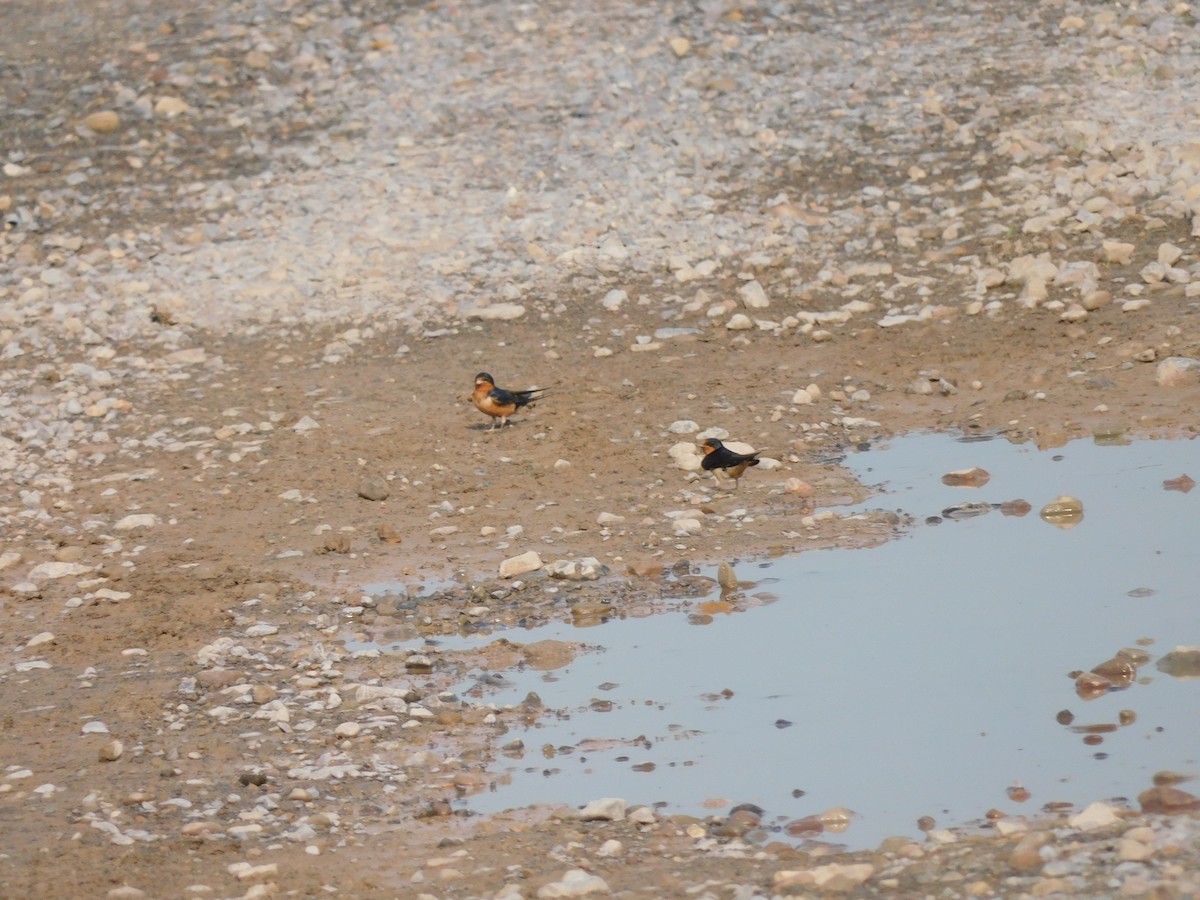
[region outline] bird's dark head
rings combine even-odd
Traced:
[[[713,438],[708,438],[703,441],[701,445],[705,454],[707,454],[723,448],[723,444],[719,439]]]
[[[481,372],[475,376],[474,383],[477,386],[482,384],[486,384],[494,386],[495,383],[493,378],[488,372]]]

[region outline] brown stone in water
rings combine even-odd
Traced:
[[[1075,678],[1076,692],[1080,699],[1087,701],[1094,700],[1108,692],[1113,686],[1111,681],[1102,675],[1092,672],[1082,672]]]
[[[948,486],[971,487],[983,487],[990,479],[990,474],[985,469],[978,467],[973,467],[968,469],[952,471],[942,476],[942,483]]]
[[[1164,785],[1160,785],[1139,794],[1138,799],[1144,813],[1163,813],[1170,814],[1200,810],[1200,798],[1180,789]]]
[[[789,835],[795,837],[822,833],[825,829],[824,824],[816,816],[810,816],[791,821],[784,826],[784,831]]]
[[[1191,477],[1186,474],[1182,474],[1176,478],[1164,480],[1163,485],[1164,490],[1186,493],[1190,492],[1195,486],[1196,482]]]
[[[1126,687],[1133,683],[1137,670],[1130,660],[1117,656],[1103,662],[1092,669],[1092,673],[1102,676],[1110,681],[1113,687]]]
[[[1021,499],[1016,499],[1001,503],[1000,509],[1001,515],[1019,517],[1027,515],[1032,509],[1031,505],[1028,501]]]
[[[531,668],[544,671],[560,668],[572,662],[576,654],[576,648],[568,643],[551,639],[531,643],[522,647],[522,652]]]

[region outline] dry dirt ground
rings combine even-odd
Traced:
[[[594,826],[531,814],[492,821],[440,815],[457,792],[486,780],[486,760],[496,752],[473,713],[450,714],[409,741],[467,761],[387,795],[330,781],[317,799],[292,798],[282,738],[242,739],[195,718],[173,732],[181,679],[198,675],[197,651],[255,618],[300,626],[325,615],[325,641],[459,629],[453,596],[435,608],[437,622],[411,624],[367,611],[350,626],[339,612],[369,582],[392,580],[412,586],[451,577],[470,590],[504,591],[496,570],[504,557],[535,548],[545,559],[596,556],[614,573],[579,596],[618,607],[662,597],[661,569],[679,563],[747,559],[827,544],[882,540],[895,525],[887,520],[806,527],[803,517],[864,495],[835,461],[845,446],[915,429],[997,433],[1047,446],[1112,427],[1147,436],[1200,432],[1200,389],[1157,387],[1152,366],[1132,359],[1148,347],[1162,356],[1200,356],[1196,304],[1163,294],[1152,317],[1124,315],[1115,304],[1094,312],[1085,329],[1050,314],[948,319],[884,330],[866,323],[835,330],[830,341],[759,334],[679,337],[660,350],[597,359],[580,336],[593,327],[647,335],[662,323],[634,305],[597,327],[586,312],[458,327],[436,338],[384,333],[336,365],[322,362],[329,334],[300,339],[217,340],[199,330],[190,337],[218,364],[136,399],[121,436],[150,436],[166,423],[196,428],[197,445],[114,453],[79,482],[73,501],[81,518],[152,511],[171,523],[124,538],[126,553],[105,556],[105,540],[61,534],[55,553],[99,567],[109,588],[132,596],[62,612],[69,592],[50,585],[37,598],[0,597],[5,645],[14,646],[40,630],[55,633],[52,671],[7,676],[0,686],[0,761],[29,765],[60,791],[44,798],[26,781],[0,796],[0,894],[10,897],[99,897],[125,884],[157,897],[185,896],[188,885],[207,884],[215,896],[241,896],[247,889],[226,868],[235,862],[277,863],[280,896],[491,895],[509,878],[531,887],[559,877],[573,857],[588,861],[613,887],[666,895],[706,880],[768,886],[777,862],[694,854],[691,839],[670,827],[642,833],[628,823]],[[280,814],[296,820],[334,809],[312,841],[242,842],[186,832],[158,806],[186,783],[199,804],[221,800],[233,808],[267,790],[280,793]],[[679,418],[717,426],[781,459],[780,469],[748,472],[737,495],[711,488],[671,463],[668,425]],[[466,399],[478,370],[489,370],[508,387],[547,386],[550,396],[494,433]],[[81,722],[101,718],[127,748],[120,761],[97,762],[97,742],[80,739]],[[427,861],[456,854],[462,880],[421,887],[411,880]],[[161,839],[116,845],[86,817],[99,810],[126,830],[146,829]],[[687,508],[705,513],[700,535],[676,538],[663,513]],[[878,423],[806,436],[797,423],[831,421],[844,412]],[[568,616],[566,603],[500,598],[524,615]],[[274,430],[253,448],[227,425],[273,420]],[[453,684],[461,667],[449,660],[418,679],[438,690]],[[957,393],[916,394],[905,389],[931,374],[957,385]],[[793,391],[813,382],[825,397],[799,412],[788,405]],[[357,494],[367,475],[387,479],[389,498],[370,502]],[[605,866],[594,850],[613,835],[627,844],[624,857]],[[1131,223],[1130,240],[1188,240],[1181,224],[1146,235]],[[787,477],[801,477],[816,490],[809,503],[782,489]],[[310,648],[296,644],[293,670],[277,676],[280,684],[304,669]],[[870,400],[845,407],[833,392],[870,391]],[[346,663],[393,676],[398,662]],[[305,433],[290,428],[307,415],[321,426]],[[752,513],[748,524],[726,515],[738,506]],[[603,511],[624,517],[620,524],[597,525]],[[31,7],[10,3],[7,10],[36,17]],[[86,70],[88,53],[71,55]]]

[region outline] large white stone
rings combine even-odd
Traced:
[[[586,821],[600,820],[607,821],[619,821],[625,819],[626,801],[620,798],[602,798],[588,802],[580,812],[580,818]]]
[[[28,576],[31,581],[36,582],[80,575],[91,571],[90,567],[77,563],[55,561],[42,563],[36,566],[30,571]]]
[[[744,284],[738,289],[738,293],[745,307],[749,309],[763,309],[769,307],[770,302],[763,288],[755,279]]]
[[[1091,804],[1082,811],[1069,819],[1068,823],[1071,827],[1084,831],[1094,830],[1112,825],[1120,822],[1121,818],[1118,814],[1116,809],[1108,804],[1098,801]]]
[[[500,565],[499,572],[500,577],[509,578],[541,569],[543,564],[537,552],[532,550],[519,555],[505,559]]]
[[[536,897],[541,898],[567,898],[585,896],[591,894],[609,894],[609,886],[603,878],[581,869],[571,869],[566,872],[560,881],[545,885],[538,889]]]
[[[116,531],[127,531],[142,528],[147,528],[152,527],[158,524],[158,517],[152,514],[132,514],[122,518],[113,526]]]
[[[678,442],[668,449],[668,454],[678,467],[686,471],[698,471],[701,467],[702,452],[694,442]]]

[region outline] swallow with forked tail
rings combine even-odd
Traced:
[[[704,455],[701,461],[702,468],[713,473],[715,482],[720,483],[717,477],[718,471],[723,472],[727,477],[732,478],[736,489],[740,478],[746,469],[751,466],[757,466],[760,462],[758,455],[763,451],[757,451],[747,454],[738,453],[725,447],[721,441],[715,438],[707,438],[701,444]]]
[[[472,400],[476,408],[481,412],[493,418],[493,430],[504,426],[507,422],[508,417],[514,414],[520,408],[531,405],[542,398],[547,389],[537,388],[520,391],[512,391],[497,387],[492,376],[484,371],[475,376]]]

